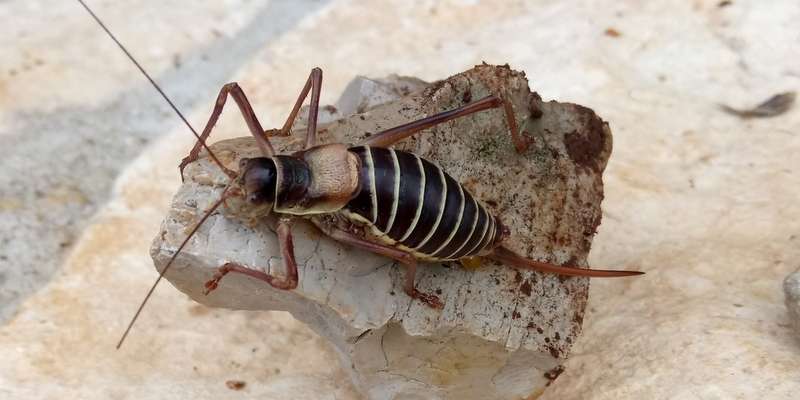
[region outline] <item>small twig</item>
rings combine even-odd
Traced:
[[[795,92],[791,91],[774,95],[754,108],[748,109],[736,109],[724,104],[719,104],[720,108],[727,113],[738,116],[742,118],[760,118],[777,116],[786,112],[792,107],[796,96]]]

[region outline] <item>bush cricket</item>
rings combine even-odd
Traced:
[[[230,182],[220,198],[201,217],[162,270],[118,343],[120,347],[147,300],[174,260],[205,220],[224,204],[222,214],[231,217],[245,215],[249,218],[266,219],[278,236],[285,272],[283,277],[233,262],[224,263],[205,285],[206,294],[215,289],[226,274],[233,272],[247,275],[282,290],[293,290],[299,282],[292,240],[291,225],[299,219],[307,220],[331,238],[343,244],[385,256],[406,266],[404,290],[407,295],[435,309],[443,308],[443,303],[436,295],[419,291],[415,286],[415,274],[419,262],[467,261],[479,257],[491,259],[514,268],[572,276],[597,277],[621,277],[643,274],[637,271],[587,269],[527,259],[502,245],[510,233],[498,216],[492,214],[482,202],[435,164],[412,153],[393,149],[391,145],[436,125],[478,112],[498,108],[503,111],[515,150],[520,154],[526,151],[528,143],[518,130],[511,104],[499,92],[452,110],[446,111],[379,132],[356,144],[317,144],[317,117],[323,73],[320,68],[313,69],[281,129],[264,130],[241,87],[236,83],[227,83],[220,91],[211,114],[201,134],[197,133],[159,86],[82,0],[78,0],[162,96],[198,139],[196,145],[178,166],[182,176],[187,165],[198,159],[201,150],[205,149],[211,160],[230,177]],[[233,98],[261,153],[260,157],[241,160],[237,171],[226,168],[205,144],[222,111],[229,96]],[[270,142],[270,136],[288,136],[301,108],[310,93],[310,103],[304,149],[290,154],[277,154]]]

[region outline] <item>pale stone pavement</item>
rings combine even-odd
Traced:
[[[501,3],[462,1],[409,3],[404,1],[361,2],[334,0],[327,2],[206,2],[189,8],[183,3],[91,2],[102,17],[165,88],[196,126],[204,123],[220,85],[240,80],[266,126],[278,126],[312,66],[325,69],[322,103],[332,102],[355,74],[380,77],[393,73],[434,81],[485,61],[524,70],[542,98],[586,104],[611,123],[615,146],[605,176],[604,219],[593,245],[591,265],[644,269],[647,277],[633,281],[593,281],[583,333],[562,373],[541,399],[624,399],[647,398],[704,399],[793,398],[800,389],[800,346],[786,313],[780,282],[799,265],[800,113],[797,106],[778,118],[744,120],[722,113],[716,105],[751,106],[776,93],[800,89],[800,5],[795,1],[592,1]],[[191,137],[136,71],[77,4],[71,2],[9,1],[0,3],[0,148],[0,303],[4,322],[0,327],[0,398],[305,398],[334,399],[357,398],[328,344],[284,313],[252,314],[200,307],[167,285],[161,287],[125,348],[113,351],[115,341],[155,275],[147,250],[179,181],[175,166],[191,145]],[[219,138],[243,135],[244,126],[233,112],[221,119]],[[228,378],[247,381],[242,393],[226,388]]]

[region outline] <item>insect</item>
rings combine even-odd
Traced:
[[[206,294],[217,288],[224,276],[232,272],[244,274],[262,281],[278,289],[291,290],[298,286],[298,274],[293,247],[291,227],[299,219],[310,221],[329,237],[341,243],[394,259],[406,267],[404,290],[407,295],[435,309],[443,308],[443,303],[436,295],[419,291],[415,285],[415,275],[419,262],[437,262],[466,260],[476,257],[485,257],[516,268],[573,276],[600,277],[619,277],[642,274],[636,271],[598,270],[559,265],[528,259],[501,245],[510,234],[497,215],[493,215],[484,204],[438,166],[412,153],[391,149],[393,144],[438,124],[485,110],[499,108],[503,110],[516,152],[525,152],[528,144],[518,131],[511,104],[499,96],[491,95],[469,104],[377,133],[354,145],[317,143],[317,118],[323,70],[313,68],[282,129],[264,130],[243,91],[236,82],[223,85],[204,130],[199,136],[160,88],[86,5],[78,0],[148,79],[197,137],[198,141],[179,167],[181,174],[187,165],[197,160],[202,149],[231,179],[220,198],[200,219],[165,266],[122,337],[119,347],[154,288],[197,229],[224,203],[222,213],[227,216],[267,219],[277,233],[285,273],[279,276],[233,262],[224,263],[205,285]],[[228,170],[207,146],[206,142],[229,97],[233,98],[261,152],[261,157],[241,160],[237,171]],[[302,105],[310,93],[310,103],[304,148],[292,154],[277,154],[270,142],[270,136],[288,136]]]

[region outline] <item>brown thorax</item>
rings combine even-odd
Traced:
[[[360,162],[357,156],[349,151],[344,144],[326,144],[289,155],[278,155],[271,157],[261,157],[241,160],[238,176],[229,190],[232,195],[226,203],[225,215],[240,220],[255,223],[260,218],[266,217],[272,212],[302,216],[335,212],[345,206],[360,189],[359,173],[360,169]]]

